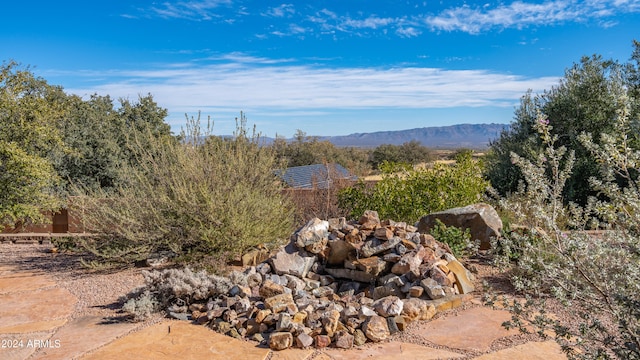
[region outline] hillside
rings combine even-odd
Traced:
[[[338,136],[320,137],[320,140],[327,140],[338,146],[375,147],[384,144],[400,145],[413,140],[419,141],[423,145],[432,148],[461,148],[484,149],[489,145],[489,141],[497,138],[501,131],[508,128],[509,124],[461,124],[457,125],[436,127],[429,127],[392,131],[383,131],[367,133],[358,133],[342,136]]]

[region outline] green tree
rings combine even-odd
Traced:
[[[59,197],[53,191],[58,183],[58,179],[50,163],[44,158],[29,154],[13,142],[0,141],[0,225],[8,225],[12,226],[19,222],[25,223],[29,222],[40,223],[45,220],[42,211],[49,210],[49,211],[58,210],[62,204]]]
[[[415,165],[422,163],[429,162],[434,160],[434,156],[432,151],[427,147],[422,145],[419,141],[415,140],[411,140],[400,145],[401,161]]]
[[[297,130],[294,136],[293,141],[289,142],[282,137],[277,136],[272,145],[276,153],[278,158],[283,159],[288,167],[300,166],[325,163],[338,163],[356,174],[361,175],[368,173],[370,169],[367,163],[369,156],[369,150],[350,147],[337,147],[328,140],[321,141],[317,137],[309,136],[301,130]]]
[[[60,124],[66,105],[66,96],[60,87],[49,85],[44,79],[37,77],[27,68],[21,68],[15,61],[0,65],[0,154],[0,193],[0,221],[5,224],[11,224],[17,222],[37,222],[44,219],[39,212],[57,210],[61,203],[59,196],[58,178],[53,166],[54,162],[60,159],[66,148],[60,133]]]
[[[123,181],[122,169],[129,165],[136,166],[142,160],[136,152],[131,150],[133,139],[153,141],[160,138],[172,139],[169,125],[164,121],[168,111],[158,106],[151,95],[140,96],[136,102],[125,99],[120,99],[120,106],[116,109],[110,97],[94,95],[86,101],[77,96],[65,94],[61,87],[48,84],[46,80],[35,76],[28,68],[24,68],[15,62],[5,62],[0,68],[0,138],[5,156],[5,168],[11,165],[11,171],[4,174],[3,182],[11,182],[8,176],[18,176],[14,169],[23,168],[37,178],[31,183],[15,180],[15,184],[11,186],[12,191],[20,194],[30,206],[28,211],[14,211],[12,215],[4,218],[26,221],[42,220],[33,207],[38,203],[27,199],[41,199],[41,211],[54,211],[65,205],[65,196],[71,188],[113,189]],[[5,196],[3,205],[4,209],[19,209],[24,203],[11,203],[7,201],[20,201],[20,197]],[[19,214],[28,214],[30,218],[19,219]],[[149,139],[138,135],[147,133],[151,135]],[[59,201],[53,202],[47,197],[57,197]],[[25,191],[40,192],[26,194]],[[23,155],[24,159],[16,158]]]
[[[53,153],[57,154],[65,148],[60,132],[60,123],[63,117],[66,106],[66,96],[60,87],[49,85],[44,79],[37,77],[27,68],[22,68],[15,62],[3,63],[0,69],[0,140],[10,141],[15,143],[29,154],[47,158]]]
[[[288,166],[291,167],[315,164],[321,162],[322,154],[314,153],[313,149],[315,148],[318,141],[317,137],[313,137],[309,136],[304,132],[298,128],[294,136],[294,141],[286,148],[285,157],[288,161]]]
[[[412,140],[401,145],[384,144],[375,148],[372,153],[370,163],[376,170],[383,162],[405,163],[414,165],[432,161],[434,158],[432,151],[416,140]]]
[[[520,108],[516,111],[515,120],[510,129],[502,133],[498,139],[491,143],[488,157],[486,175],[498,192],[504,195],[516,191],[519,183],[523,178],[521,171],[511,162],[511,152],[531,160],[543,151],[541,142],[537,139],[533,125],[538,113],[543,114],[552,126],[553,135],[558,135],[558,145],[566,147],[576,152],[576,162],[572,175],[567,181],[563,195],[564,201],[575,201],[584,205],[590,195],[595,195],[587,182],[590,177],[598,175],[598,170],[586,148],[578,140],[578,136],[581,132],[598,133],[612,133],[616,108],[614,98],[619,91],[624,90],[631,95],[638,90],[638,84],[633,82],[633,70],[638,68],[629,63],[624,65],[614,61],[604,59],[597,54],[590,57],[583,57],[580,62],[567,69],[563,78],[558,85],[540,95],[533,96],[530,91],[522,98]],[[637,116],[638,99],[631,96],[632,117]]]
[[[143,131],[150,131],[154,137],[166,136],[171,134],[170,126],[164,121],[168,113],[166,109],[160,107],[154,100],[150,93],[145,96],[139,96],[137,102],[133,102],[128,99],[120,99],[120,106],[118,110],[118,114],[128,131],[132,130]]]
[[[56,169],[62,178],[73,187],[80,187],[113,189],[123,181],[121,170],[127,165],[136,166],[139,160],[131,149],[133,139],[140,141],[146,138],[140,134],[151,135],[149,141],[163,137],[171,138],[170,126],[164,121],[168,111],[158,106],[150,95],[140,97],[136,103],[122,98],[117,110],[110,96],[101,96],[94,94],[87,101],[75,96],[69,96],[65,119],[61,128],[63,139],[67,149],[61,160],[56,162]]]
[[[86,102],[77,96],[71,96],[62,130],[64,141],[68,149],[61,161],[57,165],[57,170],[60,176],[74,186],[79,186],[91,188],[113,188],[119,181],[119,169],[126,160],[123,150],[126,142],[124,137],[126,129],[118,113],[114,108],[113,102],[109,96],[92,95]]]
[[[386,162],[391,163],[398,163],[402,162],[401,157],[400,150],[398,146],[390,144],[383,144],[376,147],[371,154],[371,158],[370,163],[374,169],[380,169],[380,165]]]
[[[515,119],[508,130],[503,131],[498,138],[490,143],[490,147],[485,158],[486,163],[485,174],[491,184],[500,194],[505,195],[516,191],[523,178],[520,169],[512,163],[511,153],[515,153],[527,158],[533,158],[537,150],[540,146],[539,140],[534,134],[534,128],[539,99],[535,98],[530,90],[520,100],[520,105],[515,112]]]

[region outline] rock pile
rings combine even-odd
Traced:
[[[174,317],[187,317],[199,324],[207,324],[218,332],[239,338],[247,338],[267,343],[271,349],[280,350],[292,347],[328,347],[349,348],[369,341],[376,342],[384,340],[392,334],[403,330],[409,321],[432,318],[438,310],[460,303],[462,295],[473,291],[471,275],[452,254],[447,245],[439,242],[430,235],[418,233],[415,226],[389,220],[381,221],[375,211],[367,211],[358,221],[348,222],[344,218],[324,220],[313,219],[292,235],[290,244],[267,260],[244,270],[246,280],[232,285],[227,293],[182,307],[183,312],[173,312]]]

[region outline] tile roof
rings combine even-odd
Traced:
[[[329,187],[332,181],[327,178],[327,174],[331,174],[333,179],[349,179],[356,180],[355,176],[342,166],[338,164],[316,164],[311,165],[292,167],[288,168],[283,171],[280,170],[276,171],[276,175],[282,179],[290,188],[307,189],[315,188],[318,189],[325,189]]]

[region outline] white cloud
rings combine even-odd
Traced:
[[[203,60],[207,60],[222,61],[232,63],[262,64],[272,64],[287,63],[295,61],[295,59],[275,59],[263,57],[258,57],[254,56],[241,52],[232,52],[232,53],[210,56]]]
[[[401,27],[396,30],[396,34],[400,35],[399,36],[407,38],[419,36],[422,32],[414,27]]]
[[[547,26],[571,22],[592,22],[604,28],[617,25],[614,19],[616,15],[640,11],[640,0],[551,0],[541,1],[521,0],[495,5],[487,3],[476,6],[465,5],[447,8],[437,13],[416,15],[413,9],[407,9],[407,13],[399,13],[395,16],[379,16],[373,13],[361,12],[357,16],[349,14],[341,14],[326,8],[314,10],[309,14],[303,13],[292,4],[286,3],[259,9],[260,1],[251,12],[247,7],[232,0],[185,0],[161,2],[146,10],[146,15],[167,18],[191,19],[195,21],[217,19],[233,24],[241,17],[261,16],[272,21],[263,32],[279,36],[297,36],[302,33],[308,34],[313,33],[333,36],[337,33],[353,34],[357,36],[394,33],[401,37],[415,37],[426,31],[459,31],[474,34],[493,29],[520,28],[539,26]],[[136,15],[127,14],[121,16],[135,19]],[[225,19],[222,15],[221,6],[225,6]],[[292,23],[283,22],[283,19],[293,19]],[[305,10],[313,9],[308,5]]]
[[[636,12],[640,10],[640,0],[591,0],[585,1],[557,0],[540,3],[533,3],[517,1],[507,5],[500,5],[494,8],[486,6],[473,8],[467,5],[460,7],[445,10],[438,14],[423,17],[424,23],[433,30],[454,31],[460,31],[474,34],[494,28],[521,28],[531,26],[541,26],[552,25],[565,22],[583,22],[595,20],[604,26],[611,26],[611,22],[602,20],[620,13]]]
[[[278,30],[272,31],[271,34],[276,36],[283,37],[295,35],[300,37],[304,37],[302,35],[310,31],[309,29],[303,27],[296,24],[289,24],[287,28],[288,29]]]
[[[167,1],[155,6],[150,9],[153,15],[165,18],[178,18],[196,20],[208,20],[219,16],[212,11],[222,5],[229,5],[233,2],[230,0],[193,0],[191,1],[183,1],[173,2]]]
[[[426,30],[435,31],[459,31],[474,34],[493,29],[520,28],[535,26],[548,26],[571,22],[593,22],[602,27],[610,27],[616,24],[612,17],[621,14],[640,11],[640,0],[588,0],[584,1],[566,0],[548,0],[543,2],[515,1],[494,6],[489,4],[474,7],[467,5],[457,7],[447,8],[436,14],[416,15],[407,13],[403,16],[391,17],[380,17],[374,14],[363,13],[360,18],[349,15],[343,15],[327,9],[322,9],[307,17],[305,20],[316,25],[321,34],[333,35],[337,32],[364,35],[361,30],[376,30],[383,34],[393,32],[402,37],[417,37]],[[280,35],[290,35],[290,32],[278,30]]]
[[[270,8],[266,13],[266,15],[274,17],[289,17],[295,14],[295,9],[293,5],[291,4],[282,4],[279,6]]]
[[[381,18],[373,15],[361,20],[353,19],[348,17],[343,19],[342,22],[343,26],[355,29],[367,28],[371,29],[375,29],[385,27],[396,22],[397,20],[390,18]]]
[[[329,109],[373,109],[394,108],[417,109],[490,106],[513,107],[528,88],[539,91],[556,83],[558,79],[549,77],[529,78],[480,70],[461,71],[432,68],[326,68],[306,66],[257,66],[242,62],[231,62],[198,67],[188,67],[184,65],[153,70],[120,71],[103,74],[91,74],[92,78],[101,75],[110,80],[102,81],[102,85],[66,90],[81,95],[94,93],[109,94],[115,98],[124,97],[135,97],[139,94],[152,93],[159,103],[177,113],[209,109],[258,109],[262,112],[280,112],[284,111],[313,112]],[[229,59],[238,57],[230,54]]]

